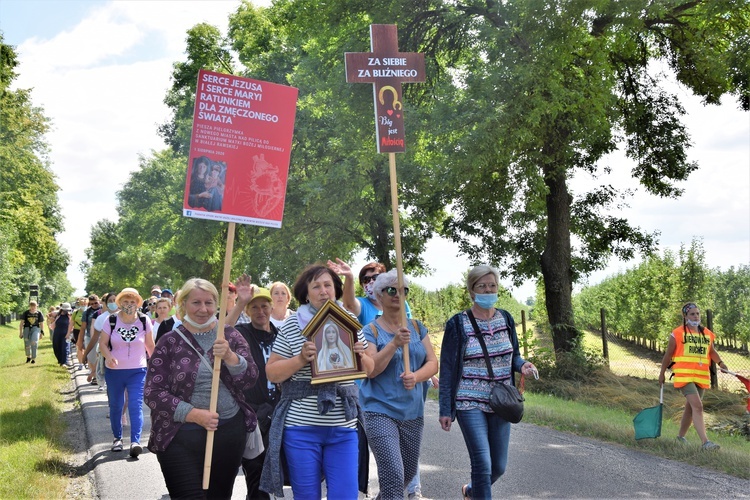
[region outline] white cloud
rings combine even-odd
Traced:
[[[21,64],[16,87],[33,89],[34,103],[43,107],[53,122],[53,130],[48,134],[54,171],[61,187],[60,202],[67,228],[59,237],[61,245],[70,252],[72,259],[68,272],[69,278],[78,291],[83,291],[84,279],[78,268],[88,244],[91,226],[101,218],[116,220],[116,192],[138,166],[138,155],[166,147],[155,129],[168,119],[169,113],[162,101],[169,86],[173,63],[184,59],[186,31],[197,23],[208,22],[225,31],[228,17],[239,5],[238,1],[182,2],[157,1],[143,2],[124,1],[93,5],[84,19],[67,31],[50,34],[37,34],[16,46]]]

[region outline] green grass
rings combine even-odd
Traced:
[[[18,336],[18,322],[0,327],[0,378],[2,385],[0,400],[0,498],[63,498],[71,469],[67,464],[70,451],[63,442],[65,427],[61,415],[63,411],[61,390],[70,382],[68,371],[57,366],[48,334],[40,340],[36,364],[26,364],[23,342]]]
[[[619,374],[618,367],[646,363],[633,350],[618,346],[615,350],[610,342],[610,366],[615,365],[613,370],[601,369],[583,380],[574,381],[554,379],[526,380],[526,401],[524,422],[548,427],[578,435],[597,439],[666,458],[712,469],[745,479],[750,479],[750,437],[746,434],[750,428],[750,415],[745,413],[747,392],[730,386],[728,390],[708,390],[704,398],[704,413],[709,439],[721,445],[721,451],[707,453],[700,450],[700,441],[692,426],[686,437],[690,443],[685,447],[675,441],[684,405],[684,397],[670,386],[665,386],[662,433],[660,438],[635,441],[632,419],[641,409],[657,405],[659,400],[658,365],[651,379]],[[438,354],[443,332],[432,333],[433,344]],[[437,398],[437,391],[430,390],[431,397]]]

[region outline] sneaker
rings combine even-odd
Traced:
[[[28,357],[27,356],[26,363],[28,363],[32,360],[30,359],[32,358]]]
[[[80,371],[84,370],[83,369],[83,364],[79,363],[78,366],[77,370]]]
[[[425,497],[424,498],[420,492],[414,492],[408,494],[408,500],[429,500],[427,499]]]
[[[32,359],[31,362],[31,364],[35,364],[35,359]]]
[[[716,451],[720,449],[720,445],[716,444],[711,441],[707,441],[702,445],[701,449],[704,451]]]
[[[95,378],[91,380],[90,384],[94,386],[98,385],[97,379]]]
[[[130,450],[130,456],[134,458],[137,458],[142,452],[142,448],[140,444],[136,442],[135,443],[131,443]]]
[[[104,385],[100,385],[98,389],[100,391],[105,391],[106,389],[106,384],[102,384]]]
[[[111,448],[111,451],[115,452],[119,452],[123,450],[123,444],[121,439],[114,439],[113,444]]]
[[[680,444],[688,444],[688,440],[684,437],[680,436],[678,436],[674,439]]]

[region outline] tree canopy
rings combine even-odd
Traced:
[[[33,104],[30,89],[12,89],[11,85],[17,77],[18,58],[13,47],[4,43],[0,32],[0,165],[0,285],[0,315],[23,307],[27,302],[30,283],[39,285],[41,299],[48,303],[68,298],[73,289],[64,274],[70,258],[55,238],[63,229],[57,194],[60,189],[51,170],[45,136],[51,124],[41,108]]]
[[[416,272],[428,265],[421,258],[426,242],[435,232],[452,238],[472,262],[491,262],[515,280],[543,277],[545,302],[556,351],[572,350],[578,338],[571,299],[573,282],[599,268],[613,255],[626,260],[655,250],[656,235],[642,231],[617,214],[629,195],[606,183],[588,192],[572,193],[568,182],[577,172],[597,177],[615,167],[606,163],[607,154],[620,149],[632,160],[631,174],[647,192],[667,198],[681,195],[680,184],[699,166],[688,160],[690,139],[683,122],[684,109],[668,82],[670,74],[710,105],[727,95],[734,96],[744,110],[750,109],[750,4],[743,0],[634,0],[615,2],[599,0],[449,1],[278,0],[265,9],[244,1],[230,18],[226,40],[211,26],[199,25],[189,31],[186,62],[176,63],[167,101],[174,117],[160,129],[175,155],[185,155],[197,70],[204,67],[299,87],[300,91],[283,229],[277,232],[244,226],[237,236],[245,254],[234,267],[255,266],[263,276],[300,268],[312,258],[345,257],[357,248],[390,266],[393,248],[386,160],[374,152],[371,88],[345,83],[342,53],[368,51],[370,23],[398,24],[400,50],[426,53],[428,80],[424,85],[405,85],[407,153],[398,157],[405,269]]]

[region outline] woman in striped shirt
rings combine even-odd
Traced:
[[[353,499],[358,498],[358,441],[356,424],[359,412],[358,394],[359,388],[353,381],[311,385],[311,363],[316,361],[317,351],[315,343],[307,340],[301,333],[316,313],[327,301],[340,299],[343,293],[343,282],[333,271],[323,265],[311,265],[301,272],[293,287],[293,294],[302,306],[283,323],[274,344],[272,353],[266,365],[266,373],[269,381],[282,384],[281,399],[276,409],[269,435],[269,446],[261,480],[261,489],[281,497],[283,481],[280,452],[293,459],[287,461],[294,499],[321,499],[321,476],[326,478],[328,498]],[[372,371],[373,361],[361,330],[353,347],[368,374]]]

